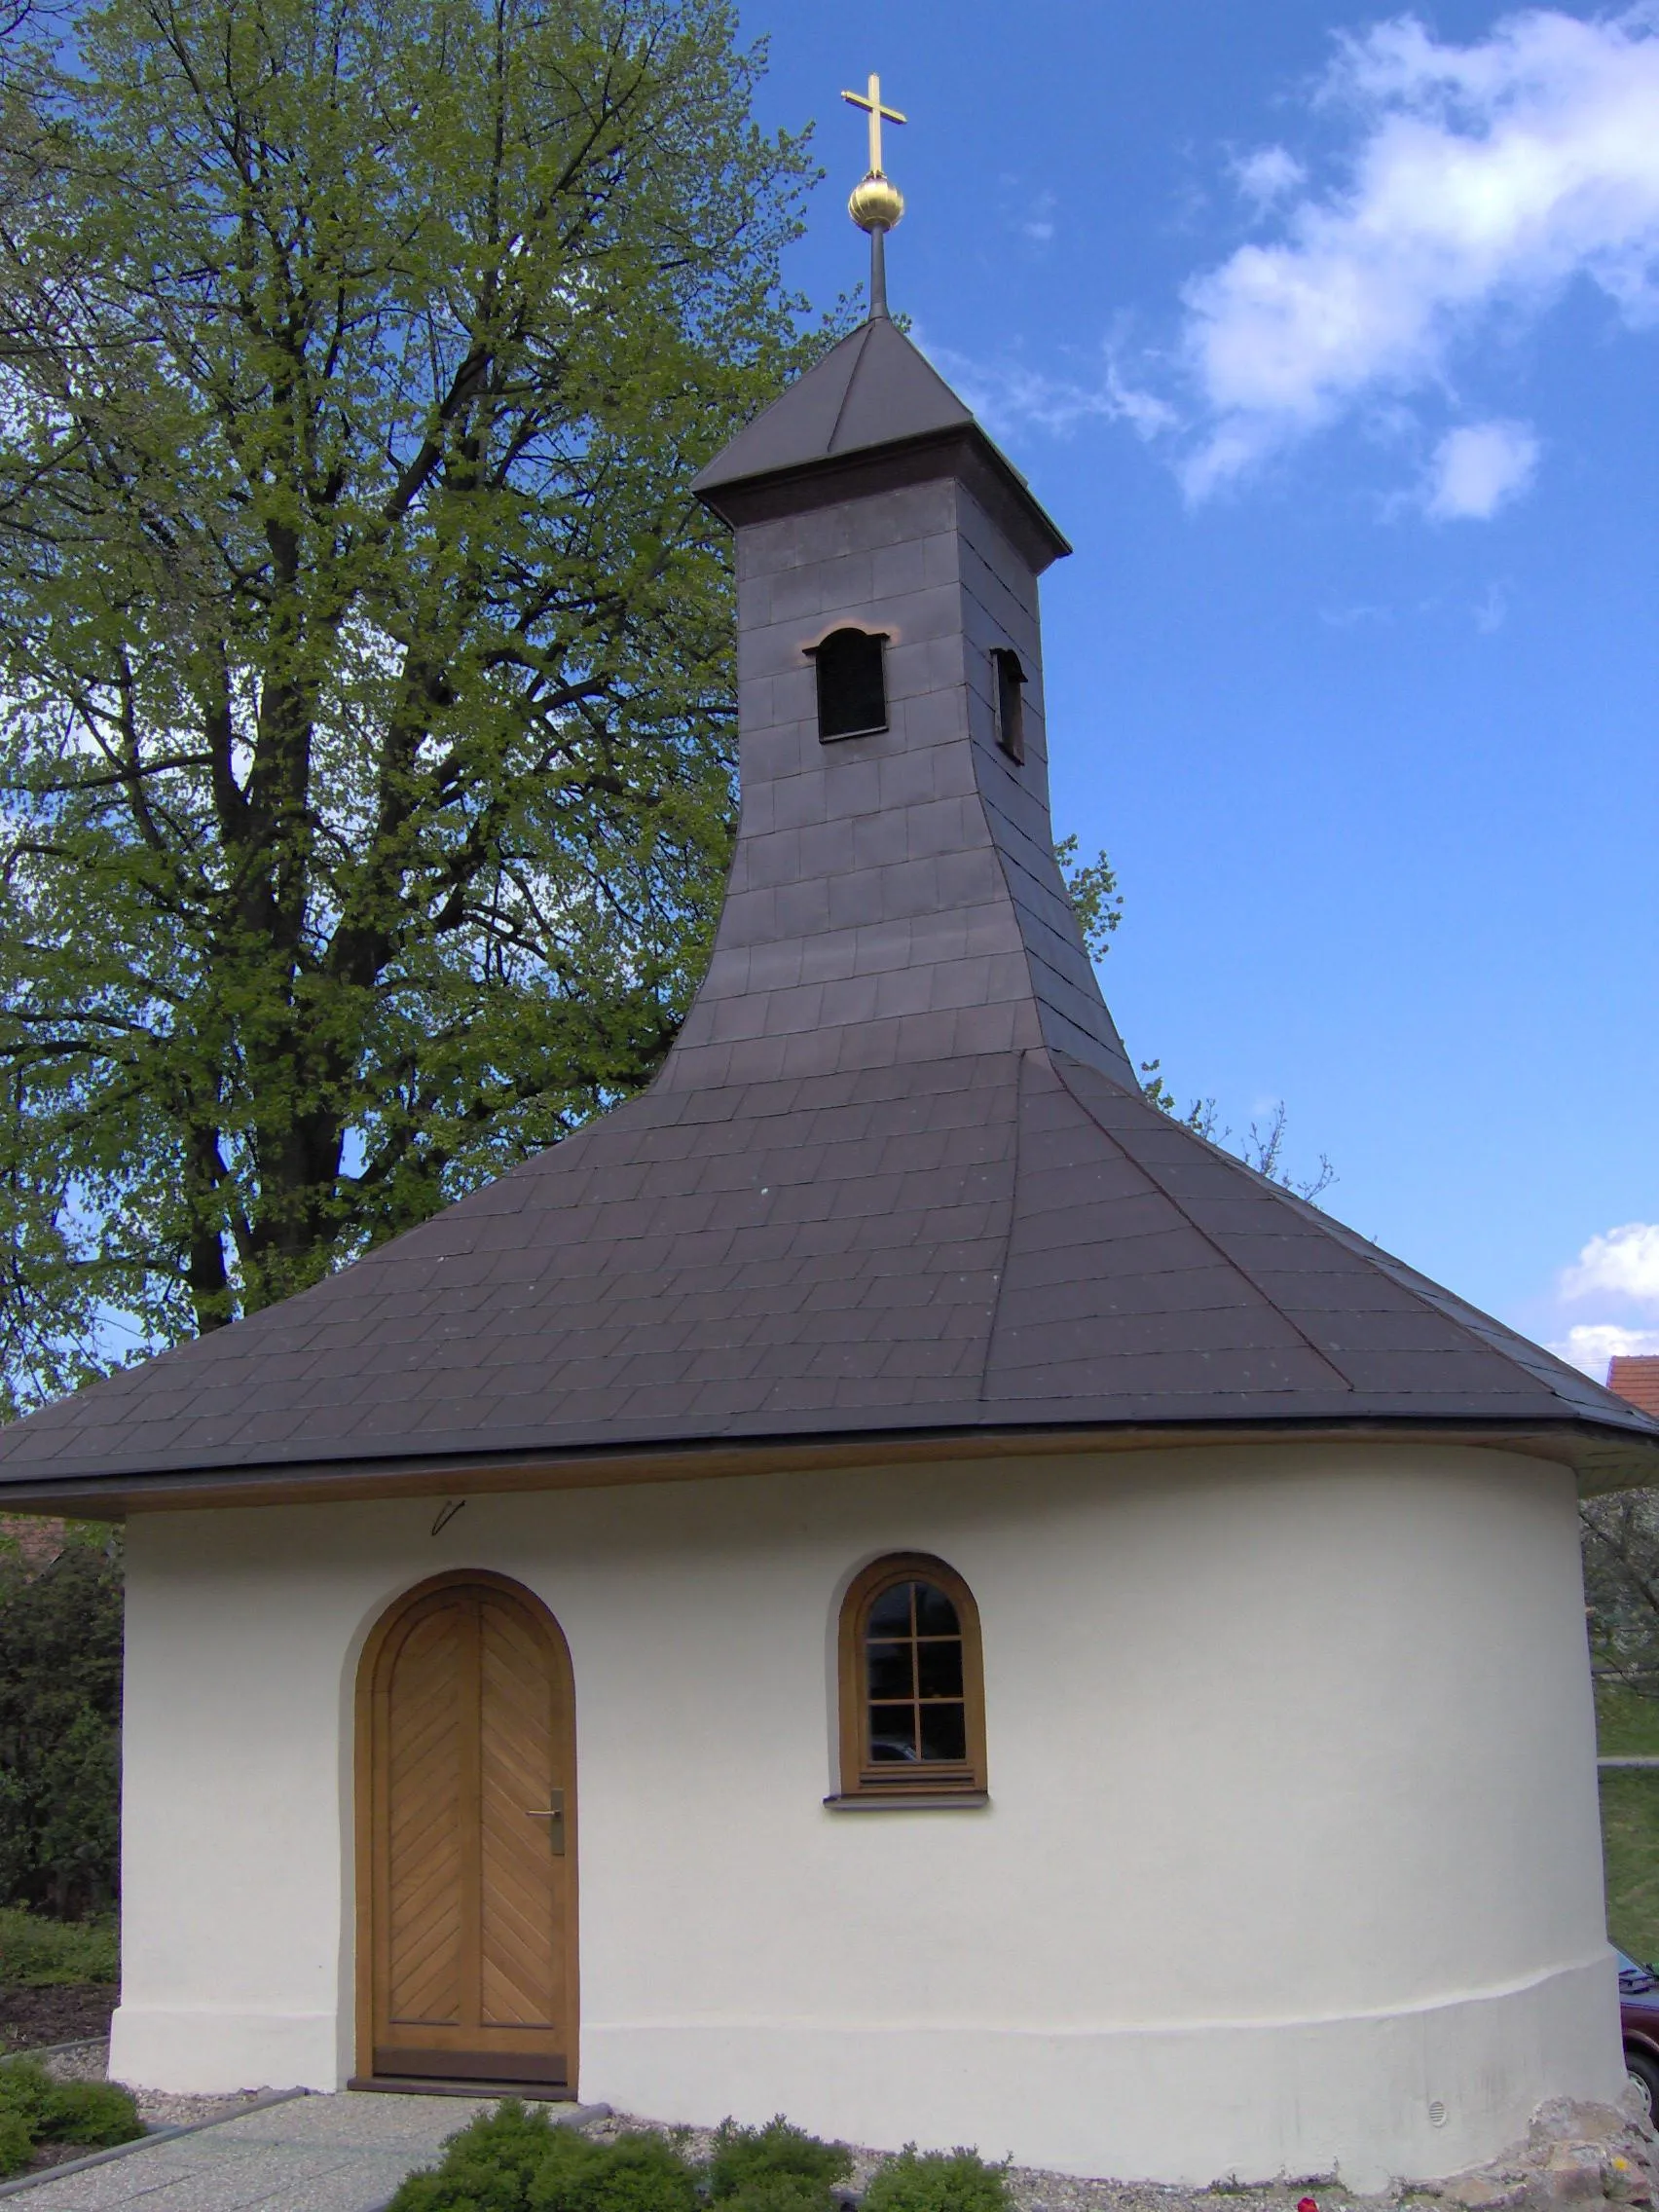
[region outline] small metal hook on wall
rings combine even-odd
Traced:
[[[463,1497],[460,1499],[446,1499],[435,1518],[430,1532],[434,1538],[455,1517],[468,1501]]]

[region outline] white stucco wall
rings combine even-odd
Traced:
[[[1032,2164],[1174,2181],[1339,2171],[1354,2187],[1457,2170],[1514,2140],[1545,2094],[1612,2098],[1624,2077],[1603,1914],[1592,1722],[1570,1477],[1540,1461],[1471,1449],[1347,1445],[1157,1452],[475,1498],[434,1538],[434,1500],[137,1518],[129,1528],[124,2001],[115,2022],[115,2072],[169,2089],[338,2083],[352,2069],[351,1702],[356,1659],[372,1622],[408,1585],[447,1567],[480,1566],[521,1578],[555,1611],[571,1647],[577,1696],[583,2095],[670,2120],[772,2115],[872,2145],[971,2143]],[[833,1784],[833,1630],[840,1592],[859,1566],[894,1549],[935,1551],[968,1578],[983,1619],[991,1804],[987,1811],[835,1813],[821,1802]]]

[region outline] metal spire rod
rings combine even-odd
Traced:
[[[885,229],[873,225],[869,231],[870,250],[869,320],[890,319],[886,288],[885,254],[884,246]]]
[[[908,118],[882,102],[879,76],[870,74],[866,95],[844,91],[841,96],[848,102],[868,112],[870,167],[849,198],[848,208],[851,219],[870,236],[869,320],[890,319],[886,289],[885,236],[901,220],[905,205],[902,195],[887,176],[882,166],[881,125],[884,120],[903,125]]]

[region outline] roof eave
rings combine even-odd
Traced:
[[[977,424],[970,424],[728,481],[695,487],[699,501],[733,528],[954,473],[964,476],[1039,573],[1073,551],[1072,545],[1030,490],[1025,479]]]
[[[787,1434],[502,1452],[111,1473],[86,1473],[0,1484],[0,1513],[37,1513],[91,1520],[119,1520],[135,1513],[579,1489],[828,1468],[1227,1445],[1262,1448],[1297,1443],[1414,1440],[1499,1450],[1550,1460],[1573,1471],[1585,1495],[1659,1482],[1659,1436],[1582,1419],[1550,1420],[1357,1416],[1349,1419],[1275,1417],[1264,1419],[1034,1424],[873,1429],[817,1438]]]

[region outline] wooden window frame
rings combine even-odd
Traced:
[[[985,1803],[988,1788],[980,1626],[976,1601],[963,1577],[938,1557],[922,1554],[888,1554],[870,1563],[852,1580],[841,1604],[838,1632],[840,1795],[829,1803],[850,1806]],[[961,1636],[967,1757],[961,1761],[874,1762],[869,1756],[866,1623],[874,1602],[895,1584],[927,1581],[940,1589],[955,1606]]]

